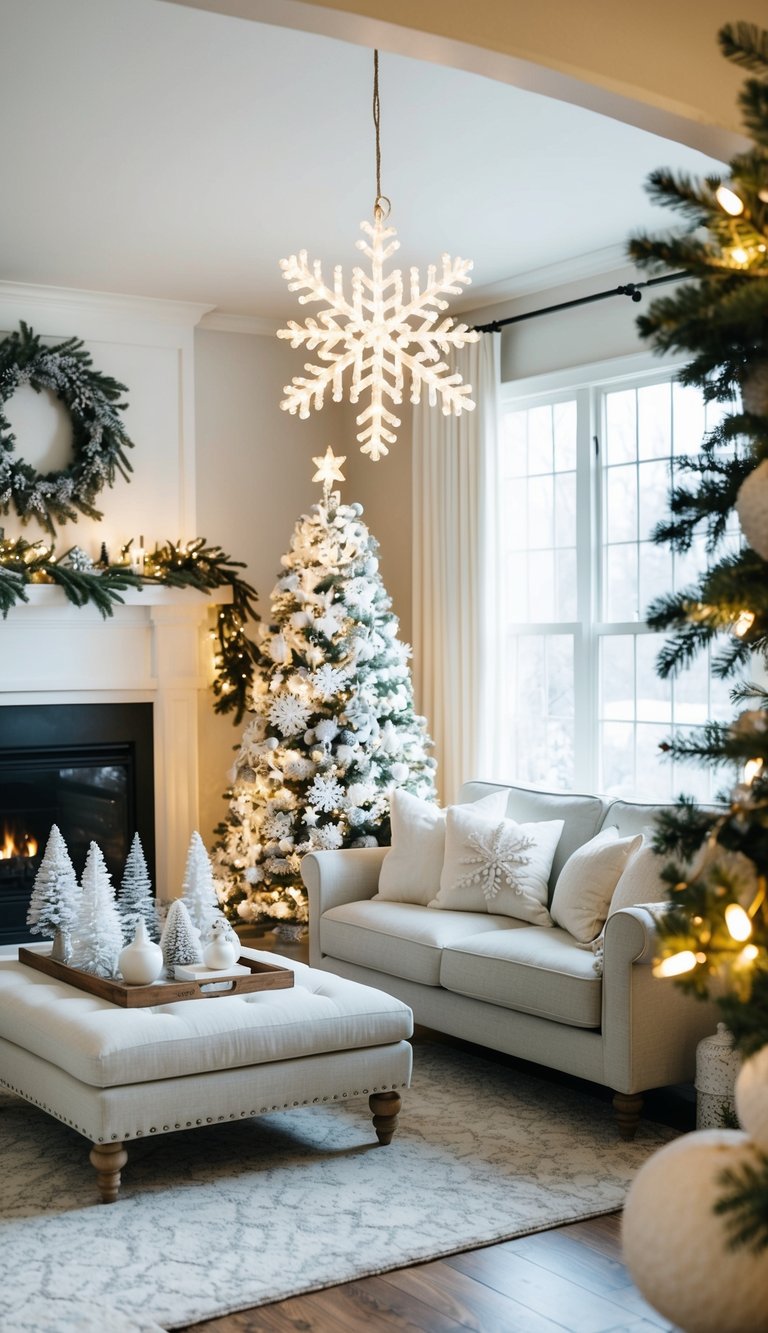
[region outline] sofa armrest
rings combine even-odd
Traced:
[[[656,924],[658,916],[666,912],[669,905],[664,903],[637,904],[621,909],[611,915],[606,923],[604,945],[604,975],[609,961],[613,967],[624,967],[629,964],[642,963],[649,965],[653,962],[658,948],[659,940]]]
[[[309,908],[309,953],[311,966],[322,966],[319,939],[319,922],[324,912],[335,906],[371,898],[377,893],[381,865],[389,847],[373,847],[322,851],[305,854],[301,864],[301,875],[308,892]]]
[[[703,1000],[685,991],[671,978],[656,978],[650,967],[660,948],[656,920],[670,908],[665,902],[622,908],[606,921],[603,973],[602,1021],[605,1083],[616,1091],[631,1094],[650,1088],[690,1081],[694,1078],[696,1047],[699,1041],[716,1030],[718,1012],[713,1000]]]

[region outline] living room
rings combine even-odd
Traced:
[[[764,22],[757,3],[730,14],[721,3],[645,8],[547,4],[524,16],[495,1],[473,12],[439,4],[333,4],[223,0],[2,0],[2,96],[17,125],[2,154],[6,190],[0,225],[0,327],[4,341],[24,325],[48,347],[80,339],[93,369],[122,387],[107,470],[69,521],[54,485],[26,522],[24,489],[5,496],[0,573],[5,651],[0,658],[0,791],[6,792],[37,709],[129,708],[146,765],[136,782],[151,807],[141,824],[161,903],[179,897],[193,831],[223,864],[249,714],[239,706],[260,667],[238,634],[275,650],[275,582],[287,574],[305,513],[338,492],[346,522],[371,536],[370,581],[392,600],[392,644],[413,644],[407,684],[437,764],[428,777],[443,808],[486,795],[464,784],[560,793],[602,792],[588,837],[611,824],[630,843],[648,823],[623,823],[626,805],[672,803],[683,789],[705,805],[723,788],[719,772],[659,752],[668,737],[733,716],[729,687],[698,662],[673,685],[655,671],[665,633],[644,623],[649,603],[683,588],[708,562],[701,535],[683,552],[663,551],[649,536],[666,509],[672,462],[721,425],[727,408],[675,380],[691,353],[658,354],[636,326],[655,298],[679,292],[682,274],[629,259],[629,237],[663,232],[670,221],[644,190],[653,170],[732,178],[728,164],[749,144],[737,107],[745,70],[722,58],[716,34],[729,21]],[[609,1099],[651,1092],[633,1142],[611,1141],[612,1170],[575,1210],[496,1227],[512,1247],[495,1261],[526,1280],[534,1268],[562,1289],[471,1307],[471,1254],[487,1233],[458,1230],[454,1243],[401,1241],[399,1265],[374,1253],[367,1268],[302,1266],[296,1233],[274,1222],[293,1278],[271,1288],[191,1275],[184,1299],[154,1307],[147,1291],[51,1288],[39,1272],[36,1296],[60,1305],[17,1304],[4,1328],[87,1328],[85,1305],[107,1308],[113,1329],[179,1327],[220,1314],[219,1328],[378,1326],[602,1329],[674,1325],[637,1291],[621,1255],[619,1210],[630,1180],[648,1153],[695,1119],[691,1053],[718,1021],[702,1006],[669,1063],[678,987],[644,1079],[605,1076],[593,1018],[557,1037],[536,1064],[541,1028],[500,1035],[483,1015],[442,1028],[411,1002],[411,978],[348,944],[369,906],[329,897],[323,937],[282,944],[271,927],[290,917],[287,895],[258,893],[257,855],[229,907],[243,944],[263,947],[340,987],[377,985],[416,1012],[415,1072],[447,1052],[492,1056],[487,1115],[494,1137],[506,1084],[531,1079],[529,1133],[535,1135],[541,1100],[592,1095],[601,1135],[614,1129]],[[402,266],[452,263],[447,312],[479,340],[455,346],[476,410],[444,417],[425,380],[421,403],[403,402],[379,457],[365,443],[361,404],[329,387],[301,416],[280,408],[314,351],[276,332],[303,320],[301,287],[280,262],[303,253],[346,286],[357,258],[360,219],[379,222],[401,241]],[[0,404],[33,482],[71,467],[73,377],[63,395],[16,379]],[[375,1274],[453,1253],[468,1261],[452,1300],[434,1310],[404,1286],[396,1298]],[[131,1192],[132,1154],[112,1216],[147,1191],[153,1158],[147,1141],[134,1145],[142,1184]],[[203,1268],[216,1197],[207,1192],[196,1232],[169,1247],[173,1264],[194,1243]],[[242,1199],[226,1196],[240,1238],[276,1269],[276,1242],[241,1228]],[[73,1170],[62,1208],[80,1250],[88,1249]],[[361,1305],[331,1307],[327,1291],[360,1272]],[[446,1107],[441,1206],[474,1177],[452,1177]],[[310,1224],[321,1233],[334,1210],[318,1159],[311,1187],[325,1200]],[[106,616],[83,590],[99,580],[121,597]],[[19,1256],[47,1220],[21,1204],[31,1229],[13,1238]],[[213,1187],[227,1192],[227,1150],[213,1147]],[[587,1230],[580,1248],[553,1227],[581,1217]],[[159,1277],[132,1238],[137,1270],[153,1285]],[[560,811],[513,811],[508,819],[575,818]],[[594,992],[593,952],[583,952],[578,975]],[[285,1151],[276,1114],[262,1149]],[[408,1093],[386,1162],[407,1133]],[[164,1141],[183,1177],[182,1133]],[[586,1297],[578,1275],[592,1260],[600,1268]],[[725,525],[726,552],[740,549],[738,521]],[[639,1120],[639,1105],[613,1101],[616,1114]],[[477,1189],[475,1213],[503,1205]],[[16,943],[10,918],[0,928],[4,952]],[[685,1084],[677,1096],[653,1096],[663,1084]],[[207,584],[195,580],[194,562],[213,571]],[[328,1121],[329,1154],[344,1154]],[[432,1287],[460,1280],[441,1269]]]

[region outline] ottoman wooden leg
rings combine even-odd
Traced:
[[[102,1144],[94,1144],[90,1152],[90,1160],[97,1172],[97,1181],[101,1203],[111,1203],[117,1201],[121,1178],[121,1170],[129,1158],[122,1141]]]
[[[369,1106],[373,1116],[373,1123],[380,1144],[385,1145],[390,1143],[396,1128],[397,1120],[403,1101],[397,1092],[392,1091],[373,1094],[369,1096]]]

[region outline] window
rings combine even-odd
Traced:
[[[695,766],[674,765],[662,755],[658,744],[671,734],[732,714],[728,683],[712,680],[704,653],[676,681],[660,681],[654,664],[664,636],[652,634],[641,619],[654,597],[691,583],[707,564],[702,540],[683,558],[649,540],[653,527],[668,511],[668,496],[680,455],[698,450],[703,433],[715,425],[723,408],[704,404],[700,392],[675,383],[674,372],[635,356],[625,376],[593,374],[589,381],[569,386],[565,376],[555,377],[533,394],[527,386],[508,386],[502,404],[497,460],[498,534],[494,556],[497,582],[497,693],[486,719],[490,767],[497,777],[547,787],[588,790],[634,799],[672,799],[684,790],[701,800],[711,796],[719,781]],[[728,541],[740,541],[736,519]]]

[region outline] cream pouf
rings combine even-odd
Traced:
[[[689,1333],[757,1333],[768,1328],[768,1252],[756,1255],[746,1247],[729,1249],[725,1218],[714,1213],[714,1204],[724,1191],[719,1179],[723,1171],[756,1163],[756,1147],[744,1132],[732,1130],[710,1130],[686,1134],[654,1154],[640,1170],[629,1191],[623,1215],[622,1236],[626,1264],[641,1293],[665,1317]]]

